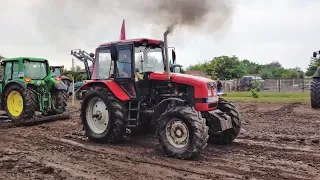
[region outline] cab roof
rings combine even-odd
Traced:
[[[31,61],[37,61],[42,62],[48,59],[43,58],[29,57],[14,57],[12,58],[6,58],[2,59],[3,62],[16,60],[21,61],[25,59],[27,59]]]
[[[140,38],[138,39],[131,39],[116,41],[105,43],[100,45],[99,47],[108,46],[109,46],[113,43],[124,44],[129,43],[133,43],[142,44],[144,42],[148,42],[146,43],[150,45],[154,45],[158,46],[165,43],[163,42],[165,41],[152,39],[144,38]]]

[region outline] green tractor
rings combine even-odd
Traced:
[[[320,108],[320,67],[318,67],[317,70],[316,74],[313,78],[313,81],[311,83],[310,90],[311,106],[313,108]],[[317,58],[317,57],[320,53],[320,51],[318,52],[313,52],[313,58]]]
[[[47,59],[26,57],[19,57],[17,58],[8,58],[1,61],[2,70],[3,70],[0,88],[1,100],[1,109],[5,111],[6,114],[13,124],[25,124],[31,122],[58,119],[65,119],[69,118],[69,115],[64,113],[66,111],[67,101],[67,86],[58,78],[53,78],[50,69]],[[41,112],[42,117],[40,116],[36,117],[36,112]]]

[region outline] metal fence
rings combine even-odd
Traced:
[[[304,78],[302,79],[268,79],[264,80],[264,86],[263,91],[268,92],[309,92],[310,90],[310,86],[312,79],[313,78]],[[239,91],[238,87],[240,84],[240,79],[234,79],[232,80],[222,80],[223,91],[227,92],[230,91]]]

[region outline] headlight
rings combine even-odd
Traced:
[[[208,90],[208,97],[211,97],[212,95],[212,90],[210,90],[212,89]]]
[[[217,96],[218,94],[217,89],[214,89],[214,93],[213,96]]]

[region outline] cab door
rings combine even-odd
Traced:
[[[133,44],[128,44],[124,45],[119,45],[118,48],[118,59],[115,64],[114,67],[114,78],[115,82],[119,84],[124,91],[132,98],[136,98],[137,96],[137,91],[135,83],[135,76],[134,72],[135,60],[134,55]]]

